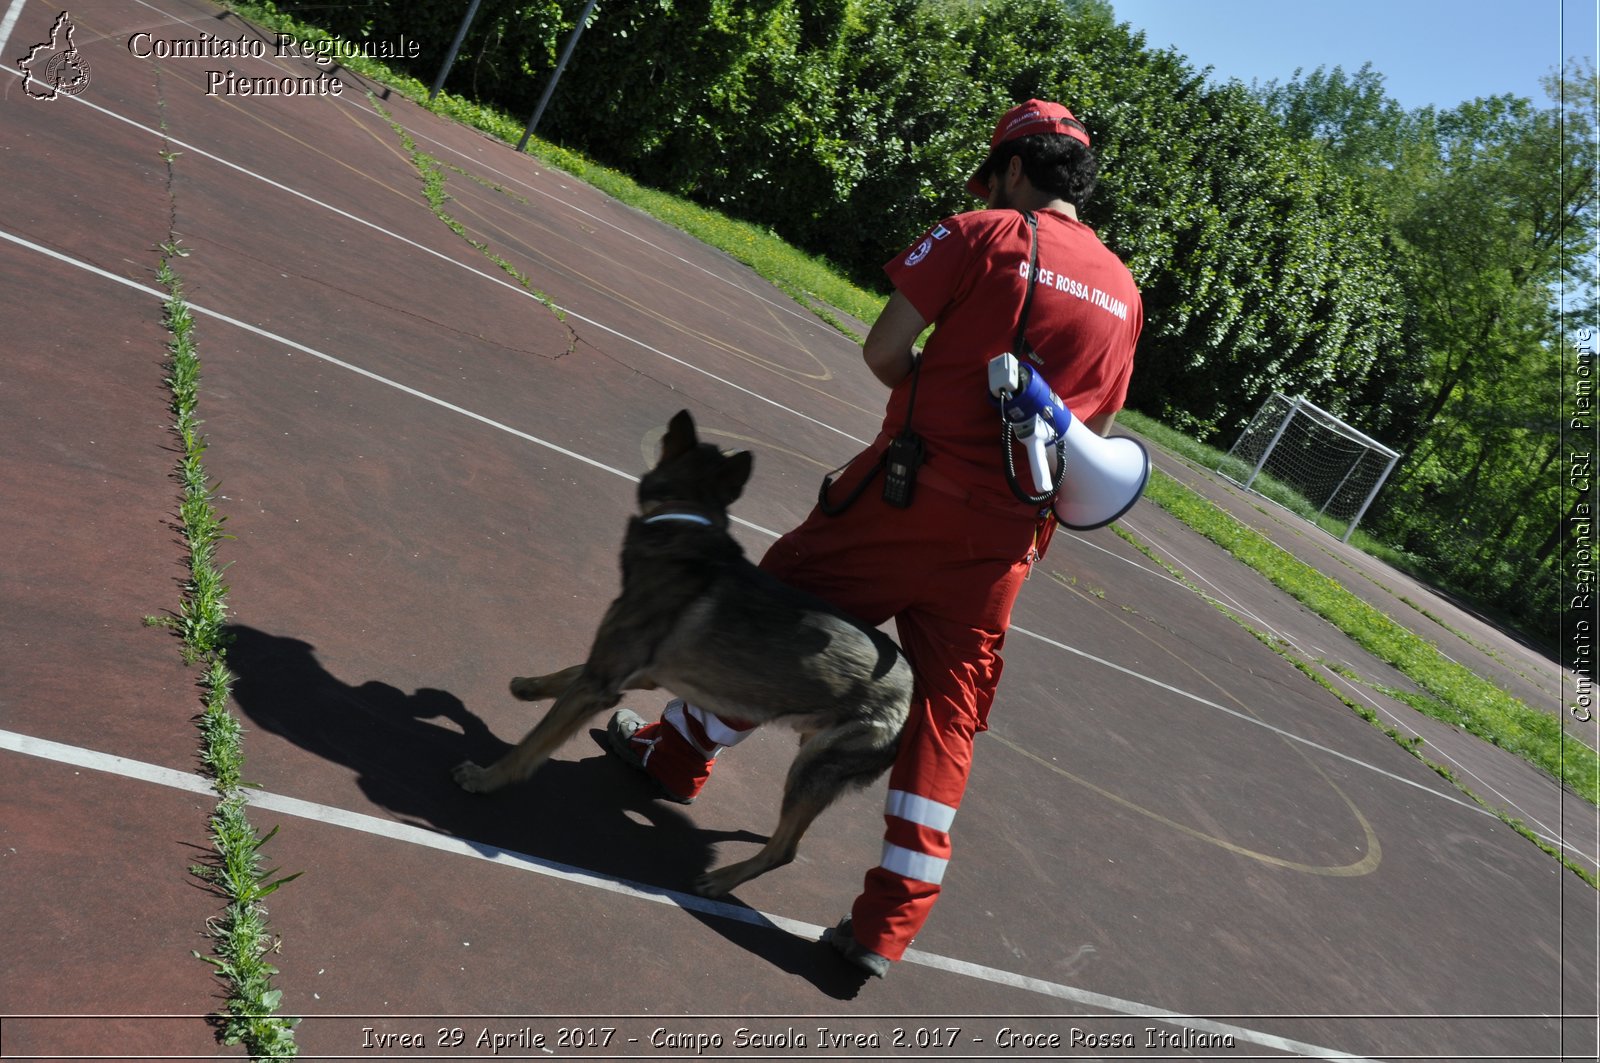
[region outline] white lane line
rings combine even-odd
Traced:
[[[791,299],[779,300],[699,265],[635,232],[578,206],[497,167],[486,159],[472,156],[430,136],[421,129],[407,127],[411,135],[501,178],[508,183],[513,183],[615,232],[760,302],[776,311],[796,318],[806,324],[827,330],[815,313],[802,309]],[[645,220],[709,247],[683,230],[648,215],[595,188],[596,193],[626,210],[638,214]],[[523,155],[530,161],[556,177],[585,185],[583,180],[547,164],[531,155]],[[340,96],[339,102],[365,113],[370,113],[357,99]],[[752,269],[729,256],[729,261],[745,270]],[[508,145],[506,150],[516,153]]]
[[[379,225],[184,141],[174,138],[79,96],[68,98],[190,153],[210,160],[406,245],[545,306],[539,298],[526,288],[504,277],[489,273]],[[548,306],[582,323],[632,344],[652,354],[711,379],[715,382],[863,446],[870,442],[775,400],[759,392],[736,383],[631,335],[576,311],[553,303]],[[20,78],[20,72],[12,70],[7,72]]]
[[[1296,742],[1318,751],[1478,813],[1493,817],[1493,813],[1476,804],[1407,778],[1237,710],[1213,701],[1046,636],[1014,625],[1008,630],[1031,637],[1054,647],[1173,694],[1266,730],[1288,740]]]
[[[211,318],[295,350],[516,437],[531,442],[608,473],[637,483],[638,477],[542,438],[530,434],[432,395],[233,317],[190,302],[187,306],[193,313]],[[46,256],[164,301],[168,296],[164,292],[59,252],[1,229],[0,238]]]
[[[1549,827],[1533,812],[1527,809],[1489,780],[1453,756],[1437,744],[1428,745],[1432,756],[1448,763],[1455,772],[1470,777],[1478,790],[1491,794],[1507,809],[1516,811],[1525,824],[1537,837],[1600,869],[1600,861],[1595,854],[1587,852],[1568,842],[1565,837],[1552,834]],[[1422,737],[1418,730],[1383,704],[1369,695],[1366,689],[1327,665],[1322,667],[1331,680],[1343,684],[1353,695],[1365,701],[1375,713],[1383,715],[1397,728],[1402,728],[1415,737]],[[1556,809],[1560,812],[1563,799],[1558,792]]]
[[[601,471],[637,483],[638,477],[592,458],[394,380],[230,316],[193,303],[187,304],[192,313],[228,324],[310,356],[525,441],[533,443]],[[1199,704],[1211,708],[1412,787],[1484,815],[1494,815],[1482,807],[1398,775],[1238,711],[1025,628],[1013,625],[1010,630],[1040,641]],[[7,241],[163,301],[168,294],[0,229],[0,240]],[[730,516],[732,522],[775,539],[780,533],[744,519]]]
[[[1193,579],[1201,582],[1215,590],[1215,596],[1200,591],[1203,598],[1249,619],[1264,630],[1300,650],[1300,646],[1288,635],[1272,625],[1214,582],[1199,572],[1196,566],[1190,564],[1179,558],[1169,545],[1160,548],[1172,564]],[[1125,519],[1122,523],[1130,533],[1141,534]],[[1155,550],[1155,537],[1147,534],[1142,537]],[[1183,582],[1175,580],[1180,586],[1184,586]]]
[[[752,925],[778,929],[801,938],[818,940],[825,927],[733,904],[601,874],[486,843],[455,837],[407,824],[264,791],[246,791],[252,807],[449,854],[481,860],[563,882]],[[1002,986],[1018,989],[1119,1014],[1164,1022],[1312,1058],[1358,1061],[1359,1057],[1258,1031],[915,949],[906,952],[903,961]],[[214,789],[203,776],[0,729],[0,749],[186,792],[214,795]]]
[[[1486,779],[1438,746],[1432,746],[1435,755],[1446,761],[1457,771],[1475,780],[1479,789],[1495,796],[1507,810],[1515,810],[1537,837],[1592,864],[1598,863],[1596,857],[1579,849],[1551,830],[1534,812],[1527,809]],[[1323,653],[1314,647],[1304,647],[1286,632],[1273,627],[1229,594],[1226,602],[1204,591],[1150,568],[1135,566],[1169,581],[1209,602],[1247,617],[1312,661]],[[1388,718],[1394,726],[1410,731],[1414,737],[1419,733],[1401,718],[1329,666],[1323,664],[1322,669],[1334,680],[1349,688],[1352,693],[1366,701],[1374,711]],[[1164,551],[1177,566],[1199,579],[1193,566],[1187,565],[1167,546]],[[1486,814],[1493,815],[1491,810],[1463,801],[1463,807],[1475,807]],[[1225,593],[1213,582],[1206,578],[1206,583],[1216,589],[1219,595]],[[1131,533],[1138,534],[1132,525],[1124,521],[1124,525]]]
[[[25,4],[25,0],[13,0],[0,24],[0,60],[9,65],[14,62],[5,56],[5,50],[11,34]]]
[[[501,169],[488,159],[470,154],[435,138],[422,129],[407,127],[412,136],[500,178],[506,183],[517,185],[682,264],[765,304],[772,309],[819,327],[823,324],[814,312],[802,309],[791,299],[780,300],[706,268],[628,229],[524,180],[520,176]],[[212,21],[211,17],[184,19],[165,11],[144,0],[135,0],[142,6],[180,26],[195,27]],[[688,234],[669,223],[661,221],[630,207],[596,187],[597,194],[648,221],[673,232]],[[528,153],[520,156],[552,175],[585,185],[583,179],[565,172]],[[341,94],[333,100],[364,115],[372,113],[362,96]],[[294,62],[268,60],[266,65],[280,69],[290,68]],[[496,142],[497,146],[514,156],[518,154],[510,145]],[[750,269],[729,256],[730,261],[745,269]]]

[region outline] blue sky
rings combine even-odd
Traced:
[[[1539,79],[1561,63],[1562,54],[1592,58],[1596,55],[1596,5],[1594,0],[1111,0],[1117,19],[1145,31],[1149,47],[1174,47],[1197,68],[1213,67],[1213,80],[1289,81],[1297,67],[1340,66],[1352,74],[1368,61],[1383,75],[1386,92],[1409,110],[1430,103],[1445,109],[1472,98],[1511,91],[1547,104]]]

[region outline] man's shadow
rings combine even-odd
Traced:
[[[529,780],[488,796],[462,792],[450,778],[450,768],[466,759],[490,765],[511,748],[449,691],[422,688],[410,694],[375,679],[353,687],[326,670],[308,642],[232,624],[226,662],[236,678],[231,693],[241,712],[262,730],[279,735],[317,756],[352,769],[365,796],[403,821],[471,841],[530,855],[593,873],[681,893],[691,893],[693,879],[714,862],[713,844],[722,841],[764,842],[766,838],[748,831],[722,832],[700,829],[677,805],[657,799],[651,783],[600,749],[579,761],[551,759]],[[708,927],[786,971],[809,980],[830,996],[852,998],[863,980],[819,946],[768,926],[724,918],[696,907],[686,908]],[[535,707],[527,719],[530,727],[545,707]]]

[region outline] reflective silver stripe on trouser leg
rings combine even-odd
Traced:
[[[884,869],[906,878],[937,885],[941,882],[948,865],[949,842],[948,833],[956,814],[957,808],[905,791],[892,789],[887,794],[885,813],[891,818],[880,863]],[[918,848],[900,844],[895,838],[905,842],[915,842]],[[893,820],[899,820],[908,826],[897,826]]]
[[[662,719],[667,722],[709,761],[714,759],[725,748],[736,745],[753,733],[754,728],[740,731],[729,727],[713,713],[680,699],[674,699],[663,713]]]

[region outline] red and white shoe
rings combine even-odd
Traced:
[[[655,783],[662,798],[684,805],[693,804],[700,786],[695,785],[691,792],[685,793],[675,789],[662,779],[653,768],[661,766],[661,761],[674,762],[684,760],[683,751],[675,747],[681,745],[687,747],[675,730],[660,723],[649,723],[629,709],[619,709],[610,719],[607,729],[608,745],[612,753],[629,766],[650,778]],[[706,771],[700,780],[701,785],[710,771]]]

